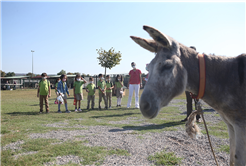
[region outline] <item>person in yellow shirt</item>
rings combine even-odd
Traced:
[[[123,85],[124,87],[123,83],[123,79],[122,76],[118,75],[116,76],[115,85],[115,92],[117,99],[117,106],[115,107],[121,107],[121,102],[123,95]]]
[[[103,98],[105,105],[105,109],[107,109],[106,98],[106,81],[105,83],[104,78],[102,74],[99,74],[99,79],[97,83],[97,84],[99,91],[99,107],[98,107],[100,111],[101,109],[101,104],[102,98]]]
[[[114,87],[113,83],[111,82],[110,77],[108,74],[106,77],[106,98],[107,108],[111,108],[111,104],[112,102],[111,103],[112,97],[112,90]]]
[[[39,97],[40,105],[40,112],[38,113],[43,113],[43,99],[45,102],[46,113],[49,113],[49,108],[48,97],[51,97],[51,92],[50,83],[47,79],[47,75],[46,73],[42,73],[41,76],[42,76],[42,80],[39,83],[39,84],[37,92],[37,97]]]
[[[87,81],[83,78],[82,78],[80,74],[77,74],[75,78],[75,81],[73,85],[74,86],[73,90],[74,94],[74,98],[76,99],[75,112],[82,111],[80,107],[81,103],[81,100],[83,100],[83,84],[87,83]],[[77,103],[79,106],[78,111],[77,108]]]
[[[88,92],[87,103],[87,109],[89,109],[90,103],[91,100],[91,109],[94,109],[95,101],[95,95],[96,87],[94,83],[93,82],[93,77],[90,77],[89,79],[89,83],[86,87],[86,91]]]

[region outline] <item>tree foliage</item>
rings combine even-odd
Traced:
[[[74,75],[80,75],[80,73],[79,72],[75,72]]]
[[[121,59],[121,55],[120,51],[118,52],[117,53],[113,47],[107,51],[101,48],[100,49],[96,49],[96,50],[99,55],[100,56],[96,58],[99,60],[99,65],[100,65],[105,68],[105,76],[106,74],[106,68],[109,68],[110,69],[119,64],[120,64]]]
[[[25,75],[28,76],[32,77],[33,74],[30,72]]]
[[[66,74],[66,71],[65,70],[61,70],[58,74],[57,72],[57,75],[61,75]]]
[[[75,73],[68,72],[67,75],[73,75]]]
[[[9,72],[4,76],[7,77],[15,76],[15,73],[13,72]]]
[[[1,77],[5,77],[6,73],[4,71],[0,70],[1,72]]]

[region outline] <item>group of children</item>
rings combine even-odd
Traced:
[[[99,74],[99,79],[97,83],[98,88],[99,92],[99,107],[98,107],[101,111],[101,103],[103,98],[105,105],[105,109],[111,108],[112,100],[112,93],[114,88],[114,93],[116,94],[117,100],[117,107],[121,107],[121,100],[123,96],[123,80],[122,76],[118,75],[117,76],[114,85],[111,81],[109,75],[106,76],[106,81],[104,81],[104,78],[102,74]],[[47,75],[46,73],[42,73],[42,79],[39,83],[38,91],[37,93],[37,97],[39,97],[40,101],[40,113],[43,113],[43,100],[45,100],[45,103],[46,113],[49,113],[49,109],[48,98],[49,97],[51,96],[50,83],[47,79]],[[75,80],[73,86],[73,90],[74,98],[75,112],[80,112],[82,111],[80,107],[81,105],[81,100],[83,100],[83,84],[87,83],[87,81],[78,74],[77,76],[76,74]],[[58,98],[62,98],[64,102],[66,113],[72,112],[68,110],[67,105],[67,95],[70,96],[67,85],[66,84],[67,76],[65,75],[61,75],[57,80],[55,86],[55,92]],[[89,77],[89,83],[86,87],[86,92],[88,92],[87,101],[87,109],[89,109],[90,108],[90,104],[91,102],[91,109],[94,109],[95,103],[95,95],[96,87],[94,83],[93,82],[93,77]],[[56,99],[55,104],[58,104],[58,113],[62,113],[60,109],[60,105],[63,104],[63,103]]]

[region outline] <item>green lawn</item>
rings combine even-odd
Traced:
[[[126,90],[126,96],[122,98],[122,108],[116,107],[116,97],[113,97],[112,102],[112,109],[99,111],[98,109],[98,96],[96,96],[95,105],[96,110],[86,110],[87,102],[87,95],[84,90],[84,99],[81,104],[82,104],[83,113],[74,113],[73,97],[68,98],[68,109],[72,111],[70,114],[65,113],[59,114],[57,113],[57,105],[54,104],[55,98],[54,90],[52,90],[52,95],[49,100],[50,112],[49,114],[39,114],[39,100],[36,96],[37,92],[36,90],[26,90],[1,91],[1,146],[3,147],[7,144],[22,140],[26,143],[20,145],[21,149],[16,151],[8,150],[2,150],[1,157],[1,165],[42,165],[41,163],[52,161],[53,157],[72,154],[84,158],[82,165],[93,164],[99,165],[107,155],[115,154],[118,155],[130,155],[127,151],[120,149],[109,149],[105,147],[87,147],[84,145],[87,141],[73,141],[68,143],[56,144],[51,144],[59,141],[55,139],[31,139],[27,136],[33,133],[44,133],[50,131],[58,130],[57,128],[44,126],[46,124],[51,124],[57,122],[65,122],[72,126],[80,125],[85,126],[97,126],[95,125],[128,128],[133,128],[137,134],[143,134],[147,132],[160,132],[173,130],[174,132],[178,126],[184,127],[184,123],[181,123],[180,120],[186,117],[175,107],[167,107],[163,108],[155,119],[144,119],[139,109],[134,109],[134,96],[132,102],[132,108],[126,110],[126,106],[128,97],[128,90]],[[132,117],[135,121],[130,124],[120,124],[108,123],[111,121],[123,121]],[[219,127],[213,127],[213,134],[216,135],[218,131],[227,131],[222,122]],[[31,151],[35,151],[38,153],[27,155],[23,155],[14,160],[14,156],[22,153],[29,152]],[[76,126],[69,128],[65,128],[62,130],[77,130]],[[154,124],[145,126],[138,125],[144,122]],[[183,94],[176,99],[185,99],[185,94]],[[64,105],[61,106],[61,111],[65,111]],[[135,119],[142,119],[140,122]],[[78,118],[82,118],[84,120],[78,120]],[[142,91],[141,89],[140,94],[141,96]]]

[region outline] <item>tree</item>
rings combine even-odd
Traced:
[[[80,75],[84,78],[86,75],[87,74],[83,73]]]
[[[7,77],[15,76],[15,73],[13,72],[9,72],[4,76]]]
[[[75,72],[74,75],[80,75],[80,73],[79,72]]]
[[[73,75],[73,73],[69,72],[68,71],[67,75]]]
[[[66,74],[66,71],[65,70],[61,70],[58,74],[57,72],[57,75],[61,75]]]
[[[5,77],[6,73],[4,71],[0,70],[1,72],[1,77]]]
[[[25,75],[28,76],[32,77],[33,74],[30,72]]]
[[[109,68],[110,69],[119,64],[120,64],[121,58],[121,54],[119,50],[119,52],[115,52],[114,48],[113,47],[108,51],[106,51],[101,48],[100,49],[96,49],[96,50],[99,55],[100,56],[96,58],[99,60],[99,65],[100,65],[105,68],[105,77],[106,75],[106,68]]]

